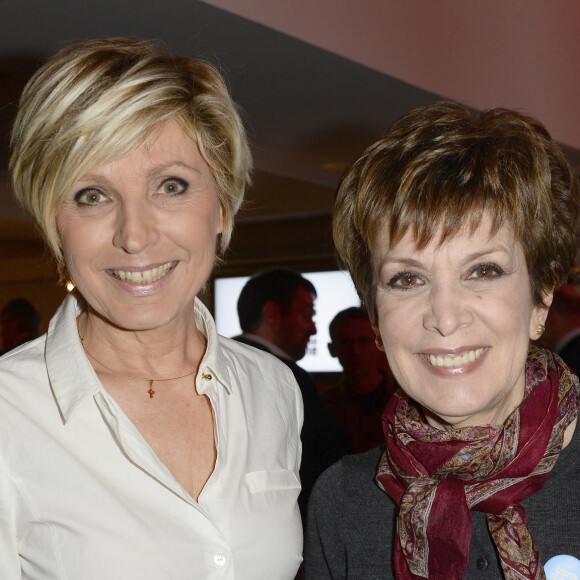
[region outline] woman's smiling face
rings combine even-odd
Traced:
[[[100,164],[90,169],[68,192],[57,216],[57,227],[68,270],[80,292],[100,317],[121,328],[139,330],[159,328],[182,318],[188,319],[193,316],[193,300],[211,273],[215,257],[217,235],[222,231],[223,221],[216,188],[210,169],[202,157],[196,144],[174,121],[163,124],[146,144],[124,157]]]
[[[387,232],[381,230],[375,246],[376,296],[378,324],[391,369],[404,391],[422,406],[431,424],[443,428],[502,423],[524,398],[525,366],[530,338],[538,338],[537,325],[544,323],[548,310],[534,306],[523,248],[507,226],[490,236],[491,219],[486,216],[473,234],[463,231],[439,246],[438,234],[424,249],[417,249],[413,236],[408,232],[399,243],[389,249]],[[549,305],[551,294],[545,300]]]

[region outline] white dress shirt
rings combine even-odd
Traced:
[[[209,398],[214,412],[217,453],[216,465],[197,502],[179,484],[98,379],[82,348],[75,321],[80,311],[75,296],[69,295],[53,318],[46,335],[11,352],[0,359],[0,579],[61,580],[212,580],[266,580],[293,579],[301,561],[302,529],[296,501],[299,492],[300,432],[303,414],[301,396],[290,370],[274,357],[217,335],[212,317],[198,300],[195,305],[197,326],[207,338],[207,348],[195,380],[196,390]]]

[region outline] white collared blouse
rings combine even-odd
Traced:
[[[97,378],[81,346],[75,322],[80,310],[75,296],[68,296],[53,318],[46,335],[11,352],[0,359],[0,578],[39,580],[212,580],[266,580],[293,579],[301,561],[302,529],[296,501],[299,492],[300,434],[303,414],[301,396],[291,372],[274,357],[217,335],[211,314],[196,300],[196,323],[207,339],[207,347],[194,386],[210,399],[215,419],[217,454],[216,467],[196,502],[178,483]]]

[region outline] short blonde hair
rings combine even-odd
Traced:
[[[150,42],[127,38],[82,41],[61,50],[36,72],[23,91],[11,138],[10,172],[15,196],[35,220],[59,264],[64,263],[56,225],[56,217],[66,193],[74,183],[95,164],[130,153],[145,143],[163,122],[174,119],[197,144],[204,159],[209,165],[218,190],[219,202],[224,214],[224,228],[219,244],[219,252],[225,251],[231,236],[234,216],[242,203],[245,187],[250,182],[251,156],[243,124],[220,73],[211,65],[201,61],[170,54]]]
[[[465,226],[476,229],[486,211],[492,216],[492,234],[504,225],[510,226],[523,247],[534,304],[541,307],[545,294],[565,281],[574,263],[576,250],[575,236],[579,199],[578,182],[565,156],[543,126],[536,120],[508,109],[497,109],[476,113],[455,102],[438,102],[414,110],[395,122],[344,174],[336,196],[333,223],[334,240],[341,258],[350,270],[357,290],[373,321],[376,322],[374,254],[378,232],[386,227],[390,246],[395,245],[409,231],[413,232],[419,248],[425,247],[442,228],[441,243],[457,234]]]

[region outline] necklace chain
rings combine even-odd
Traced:
[[[187,377],[192,375],[197,372],[197,368],[183,375],[169,378],[159,379],[155,379],[143,377],[137,377],[119,372],[109,367],[94,357],[87,349],[84,343],[84,338],[80,336],[79,337],[83,348],[86,354],[101,366],[113,373],[132,380],[145,381],[149,382],[149,388],[148,393],[151,400],[156,392],[152,388],[154,382],[161,382],[175,380]]]

